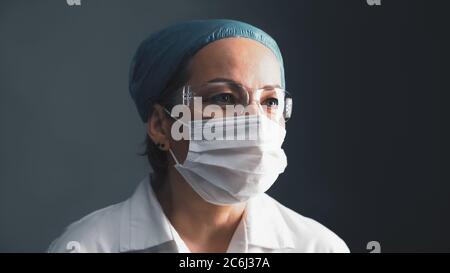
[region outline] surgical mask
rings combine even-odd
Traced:
[[[183,164],[179,162],[171,149],[169,150],[176,163],[175,167],[194,191],[206,201],[218,205],[229,205],[244,202],[251,198],[268,190],[287,166],[287,158],[281,146],[287,133],[285,129],[264,115],[256,115],[254,116],[231,117],[212,119],[206,123],[202,120],[189,121],[187,125],[195,131],[199,127],[207,128],[208,126],[222,128],[225,133],[233,132],[234,140],[229,140],[229,135],[225,138],[216,140],[190,139],[188,154]]]

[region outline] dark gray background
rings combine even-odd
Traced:
[[[448,45],[445,39],[449,36],[448,1],[382,0],[382,6],[372,8],[363,0],[329,1],[274,1],[213,1],[209,0],[149,1],[83,0],[81,7],[69,7],[64,0],[28,1],[0,1],[0,252],[25,252],[44,251],[52,240],[60,234],[65,226],[92,211],[126,199],[148,170],[146,159],[136,154],[143,151],[144,129],[127,91],[128,69],[131,57],[140,41],[151,32],[180,20],[208,18],[229,18],[242,20],[260,26],[277,40],[284,54],[288,89],[295,97],[294,116],[288,124],[288,134],[285,147],[289,162],[287,170],[270,190],[270,194],[289,207],[324,224],[341,236],[354,252],[366,252],[367,241],[379,241],[383,252],[411,252],[450,251],[449,191],[448,158],[444,145],[444,92],[448,92]]]

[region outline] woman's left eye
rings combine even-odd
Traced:
[[[274,98],[268,98],[270,99],[266,99],[264,102],[264,105],[267,105],[269,107],[274,107],[278,106],[279,102],[278,103],[278,99]]]

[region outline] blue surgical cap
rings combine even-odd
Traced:
[[[282,87],[285,87],[285,83],[283,62],[281,54],[277,44],[273,38],[263,31],[249,24],[233,20],[216,19],[212,20],[199,20],[189,21],[170,26],[157,32],[152,34],[140,44],[134,56],[130,67],[129,84],[129,91],[137,107],[140,116],[143,122],[147,122],[151,102],[159,96],[164,90],[173,76],[178,71],[179,67],[192,57],[198,50],[210,43],[221,39],[233,37],[242,37],[251,39],[261,43],[270,49],[274,54],[280,64]]]

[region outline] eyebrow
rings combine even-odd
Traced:
[[[228,78],[218,77],[211,80],[207,81],[207,83],[213,83],[222,82],[231,83],[243,86],[243,84],[234,80]],[[276,85],[266,85],[257,89],[275,88],[280,88],[282,87],[278,84],[274,84]]]
[[[211,83],[222,82],[232,83],[242,85],[241,83],[231,79],[219,77],[217,78],[215,78],[211,80],[207,81],[207,83]]]

